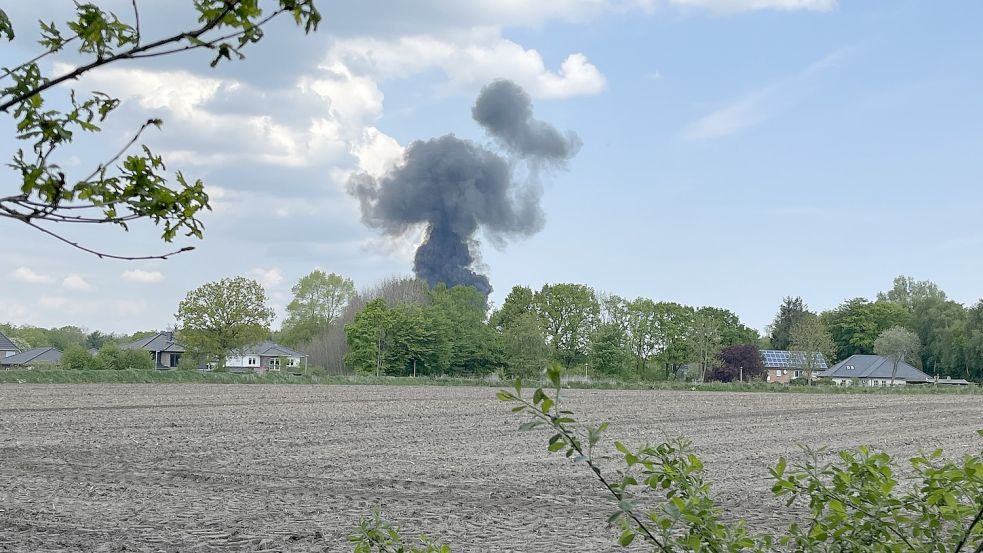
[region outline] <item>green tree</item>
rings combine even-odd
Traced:
[[[390,319],[385,299],[379,298],[370,302],[357,314],[352,322],[345,326],[345,330],[349,351],[345,356],[345,364],[357,372],[373,374],[377,376],[385,373],[385,356],[387,351],[390,334]]]
[[[863,298],[855,298],[845,302],[836,308],[821,315],[821,319],[830,333],[836,346],[836,358],[841,360],[855,354],[870,354],[874,352],[874,343],[880,333],[894,326],[911,326],[911,316],[906,307],[898,303],[887,301],[871,302]]]
[[[788,350],[791,343],[791,329],[809,313],[808,308],[801,297],[793,297],[789,296],[784,298],[777,314],[771,326],[770,341],[773,348],[777,350]]]
[[[267,298],[263,288],[258,282],[242,277],[236,277],[205,284],[189,292],[184,300],[180,302],[176,316],[182,342],[191,350],[218,358],[221,365],[231,351],[259,342],[269,336],[269,327],[274,317],[274,311],[266,305]]]
[[[920,350],[920,344],[917,334],[905,328],[896,326],[888,329],[881,333],[876,340],[874,346],[875,353],[888,358],[892,363],[891,385],[894,385],[899,365],[904,362],[910,363],[914,361]]]
[[[657,349],[655,357],[664,367],[666,380],[675,375],[680,366],[689,360],[691,356],[689,334],[694,322],[695,312],[692,308],[671,302],[660,302],[655,304],[654,317],[654,326]]]
[[[590,336],[598,323],[600,307],[593,290],[587,286],[576,284],[546,284],[535,295],[534,303],[543,325],[544,332],[557,360],[569,368],[585,359],[588,351]]]
[[[817,353],[822,355],[827,361],[832,361],[835,349],[832,338],[822,322],[817,315],[810,313],[798,321],[791,331],[790,349],[795,352],[802,352],[800,369],[804,371],[808,383],[812,385],[813,373],[820,368],[819,361],[816,356]]]
[[[69,87],[66,99],[59,88],[98,68],[141,58],[168,56],[198,49],[209,49],[214,53],[213,66],[225,59],[242,58],[245,47],[262,39],[265,25],[282,14],[290,16],[309,33],[321,20],[312,0],[279,0],[272,11],[264,11],[259,0],[196,0],[193,4],[199,17],[198,26],[157,37],[144,36],[139,17],[139,2],[134,0],[129,22],[93,3],[76,3],[74,18],[64,23],[40,22],[40,51],[29,60],[1,72],[0,77],[10,84],[0,89],[0,111],[11,116],[11,128],[17,127],[16,138],[27,146],[14,151],[9,166],[19,177],[7,195],[0,194],[0,216],[23,223],[77,248],[101,257],[136,259],[93,250],[59,234],[45,223],[104,223],[117,225],[125,230],[136,220],[148,220],[163,228],[162,239],[168,243],[180,233],[201,238],[203,229],[198,214],[209,205],[202,181],[191,182],[179,171],[174,174],[175,186],[168,183],[163,160],[146,146],[131,152],[148,128],[161,126],[162,120],[153,117],[139,126],[123,149],[98,161],[91,169],[73,176],[54,160],[68,155],[65,151],[79,132],[100,133],[100,126],[121,104],[119,99],[98,91],[85,98]],[[68,69],[41,61],[69,48],[82,57]],[[0,38],[15,40],[14,26],[6,13],[0,8]],[[154,257],[166,257],[192,248],[186,247],[174,252]]]
[[[713,307],[703,307],[696,311],[699,315],[715,320],[720,331],[720,337],[722,346],[727,347],[735,345],[752,345],[757,343],[759,339],[759,335],[757,331],[742,324],[738,316],[730,310]]]
[[[656,353],[660,344],[658,312],[655,302],[646,298],[638,298],[626,304],[625,325],[615,324],[616,328],[624,334],[625,348],[633,358],[636,372],[640,375],[644,373],[649,361]],[[593,361],[591,366],[597,366]],[[606,333],[601,333],[602,337]]]
[[[946,301],[946,295],[936,284],[930,281],[917,281],[909,276],[899,276],[894,279],[892,290],[877,294],[877,301],[888,301],[900,304],[913,312],[918,304],[929,300]]]
[[[535,312],[534,301],[534,293],[531,288],[525,286],[515,285],[505,299],[501,307],[494,312],[489,319],[489,325],[501,332],[507,329],[526,314]]]
[[[689,333],[689,349],[692,355],[692,360],[700,367],[700,380],[705,383],[708,370],[716,363],[718,355],[722,348],[720,322],[712,316],[698,311],[694,316]]]
[[[63,368],[77,370],[96,369],[93,357],[86,348],[80,345],[72,345],[63,352],[60,363]]]
[[[627,337],[625,333],[619,325],[614,323],[605,323],[598,326],[592,334],[588,356],[588,364],[591,369],[601,374],[626,377],[630,371],[632,356],[626,345]]]
[[[452,374],[482,375],[492,372],[504,365],[501,338],[492,327],[485,323],[487,308],[484,296],[471,286],[456,286],[449,288],[443,284],[439,284],[430,291],[431,301],[428,310],[434,323],[450,345],[447,370]]]
[[[502,336],[505,362],[511,376],[519,378],[528,378],[540,375],[549,363],[550,348],[547,344],[541,327],[539,318],[534,312],[520,313],[505,329]]]
[[[281,328],[281,338],[287,345],[297,345],[309,342],[313,337],[321,333],[340,316],[349,303],[355,296],[355,288],[352,280],[333,273],[329,274],[317,269],[299,280],[292,288],[293,298],[286,308],[288,315]]]

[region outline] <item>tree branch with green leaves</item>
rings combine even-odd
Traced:
[[[0,217],[22,222],[69,245],[102,258],[129,259],[165,258],[194,248],[189,246],[164,254],[145,256],[114,255],[88,247],[49,227],[62,224],[112,224],[128,230],[131,222],[145,219],[162,228],[161,240],[169,243],[180,234],[201,239],[204,233],[200,213],[211,208],[202,180],[189,180],[179,170],[169,180],[163,159],[144,145],[131,153],[147,129],[161,127],[162,121],[156,118],[145,121],[122,150],[98,164],[85,178],[72,179],[56,158],[72,144],[78,132],[99,133],[102,125],[121,104],[119,99],[101,91],[81,100],[74,89],[69,89],[67,107],[56,108],[60,101],[54,94],[55,88],[106,66],[130,60],[173,55],[202,48],[215,52],[211,67],[225,60],[245,58],[244,48],[263,39],[265,25],[281,16],[289,16],[308,33],[316,29],[322,17],[311,0],[279,0],[272,11],[264,12],[259,0],[193,0],[198,17],[198,25],[151,41],[143,41],[138,1],[132,0],[133,20],[130,24],[92,3],[76,3],[75,18],[60,25],[39,21],[41,53],[14,67],[0,69],[0,111],[12,117],[16,126],[16,139],[26,144],[14,152],[8,165],[20,177],[9,185],[10,192],[0,196]],[[57,75],[47,75],[38,63],[70,47],[91,60]],[[0,39],[15,40],[14,26],[7,14],[0,8]]]

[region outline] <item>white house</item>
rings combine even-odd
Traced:
[[[306,369],[308,356],[294,350],[268,340],[261,343],[235,351],[226,357],[225,367],[232,372],[251,372],[264,373],[268,371],[276,371],[286,369]]]

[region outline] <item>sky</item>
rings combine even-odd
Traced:
[[[193,244],[196,250],[161,261],[110,261],[73,249],[15,221],[0,218],[0,321],[45,326],[73,325],[113,332],[168,328],[185,293],[206,282],[243,275],[263,283],[281,322],[292,284],[315,268],[348,276],[361,289],[389,276],[410,274],[420,229],[394,239],[367,227],[345,185],[352,172],[385,173],[412,141],[452,134],[494,147],[470,114],[480,88],[496,79],[511,79],[531,94],[535,117],[579,136],[583,146],[565,168],[542,176],[545,227],[533,236],[503,241],[480,237],[481,266],[495,288],[490,300],[499,305],[512,286],[574,281],[608,293],[732,309],[748,325],[762,330],[771,322],[784,295],[801,296],[813,310],[830,309],[850,297],[872,297],[900,274],[934,281],[958,302],[975,303],[981,296],[983,139],[983,42],[977,37],[983,2],[812,0],[505,0],[439,1],[366,0],[359,2],[318,2],[325,22],[309,37],[284,20],[270,27],[264,40],[247,50],[247,60],[209,68],[209,58],[196,54],[114,64],[71,84],[79,91],[103,90],[124,101],[100,134],[82,138],[59,160],[69,173],[82,174],[123,145],[142,120],[160,116],[165,126],[145,140],[175,170],[205,181],[214,211],[204,215],[205,237],[164,244],[153,224],[134,225],[128,233],[107,226],[59,229],[69,238],[114,254],[147,256]],[[0,66],[10,66],[36,55],[36,19],[65,21],[73,3],[62,0],[38,0],[5,6],[19,37],[0,48]],[[193,14],[172,0],[142,1],[144,36],[161,36],[195,25]],[[10,116],[0,116],[0,153],[9,158],[18,147]],[[42,70],[58,75],[81,59],[68,54],[44,62]],[[3,166],[0,197],[14,190],[19,177]],[[129,18],[130,0],[100,2]]]

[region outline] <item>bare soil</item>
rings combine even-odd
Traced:
[[[349,386],[116,385],[0,385],[0,551],[137,551],[160,552],[261,551],[351,551],[345,536],[376,505],[410,537],[423,532],[451,542],[461,552],[617,551],[614,530],[604,527],[613,505],[583,467],[545,452],[546,432],[518,433],[519,419],[486,388]],[[637,444],[679,435],[689,436],[705,463],[717,497],[730,516],[744,518],[753,529],[780,529],[796,515],[770,496],[767,469],[782,455],[800,458],[798,443],[847,449],[864,443],[903,457],[940,446],[951,456],[979,450],[978,428],[983,427],[983,399],[979,396],[906,396],[565,390],[569,407],[595,421],[610,420],[609,438]]]

